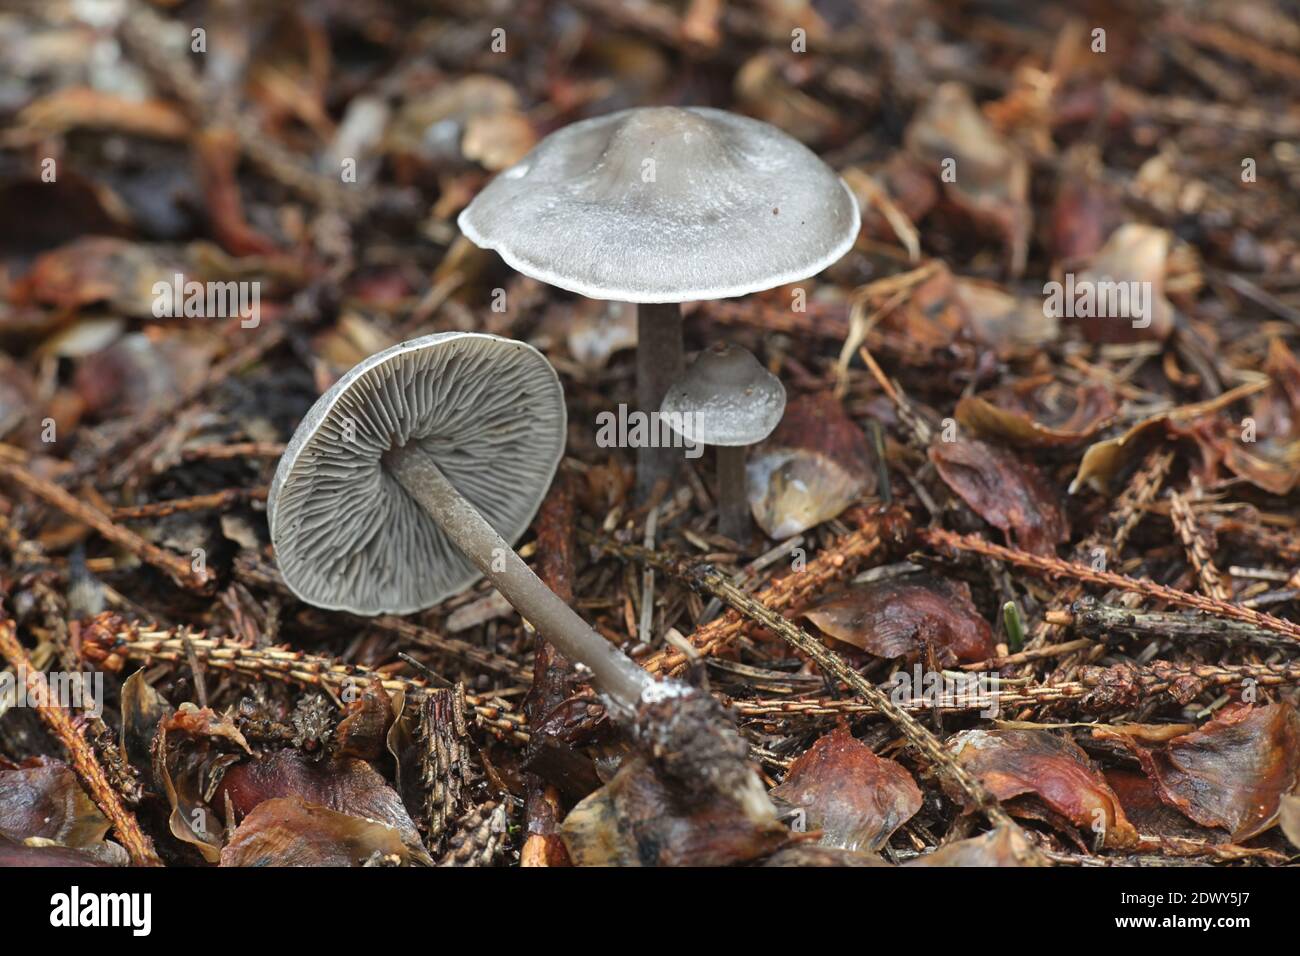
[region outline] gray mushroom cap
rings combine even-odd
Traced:
[[[289,588],[303,600],[316,606],[361,614],[408,613],[429,607],[477,580],[481,575],[383,466],[381,458],[390,448],[418,442],[462,495],[469,500],[506,541],[513,544],[530,523],[553,478],[565,446],[566,413],[561,383],[548,361],[532,345],[487,334],[447,332],[407,341],[364,359],[318,399],[301,422],[278,465],[267,501],[270,531],[280,569]]]
[[[748,350],[720,342],[702,352],[680,380],[668,391],[660,410],[671,427],[689,441],[718,446],[747,446],[763,440],[776,428],[785,410],[786,392],[779,379],[767,371]]]
[[[861,225],[857,202],[845,183],[808,148],[770,124],[716,109],[659,107],[626,110],[569,125],[543,139],[525,158],[496,177],[457,218],[462,232],[480,247],[496,250],[511,267],[543,282],[590,297],[652,304],[739,296],[809,277],[838,260],[852,246]]]

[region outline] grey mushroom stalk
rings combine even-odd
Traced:
[[[588,297],[638,303],[637,401],[641,412],[652,416],[683,371],[681,302],[741,296],[806,278],[834,263],[851,248],[861,224],[856,200],[844,182],[810,150],[772,125],[711,108],[651,107],[626,110],[572,124],[546,137],[521,162],[499,174],[459,215],[459,228],[476,245],[496,250],[509,265],[526,275]],[[659,479],[671,476],[681,457],[679,449],[638,448],[637,492],[642,502]]]

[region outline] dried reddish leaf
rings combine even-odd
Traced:
[[[265,801],[292,796],[310,804],[348,815],[376,821],[398,833],[410,851],[418,857],[424,852],[418,831],[396,791],[366,761],[346,758],[315,762],[297,750],[283,750],[263,755],[261,759],[244,761],[226,771],[216,792],[215,803],[224,808],[227,798],[237,818],[251,813]]]
[[[1270,493],[1283,496],[1291,493],[1300,481],[1300,360],[1277,338],[1271,341],[1263,370],[1274,383],[1256,398],[1250,414],[1251,426],[1231,422],[1215,436],[1215,445],[1222,454],[1224,464],[1231,472]]]
[[[651,767],[641,758],[628,758],[611,781],[581,801],[564,820],[560,832],[572,860],[578,866],[718,866],[758,859],[771,853],[789,839],[789,831],[778,824],[756,825],[734,804],[708,796],[696,804],[665,787]]]
[[[1120,343],[1167,339],[1174,327],[1174,308],[1165,296],[1166,262],[1169,254],[1170,234],[1164,230],[1134,222],[1118,228],[1079,274],[1066,276],[1061,291],[1061,305],[1063,313],[1073,316],[1085,339],[1095,342]],[[1129,309],[1124,308],[1118,296],[1112,303],[1108,290],[1130,290],[1138,287],[1149,292],[1149,299],[1144,294],[1145,314],[1135,316],[1135,304],[1128,292]]]
[[[963,582],[951,582],[924,574],[858,585],[805,611],[805,616],[829,636],[883,658],[916,658],[928,645],[942,665],[984,660],[992,656],[995,648],[991,628],[974,607],[968,586]]]
[[[1019,459],[1012,453],[976,440],[960,440],[953,442],[938,442],[930,447],[929,456],[946,484],[955,492],[984,520],[1003,531],[1019,548],[1048,557],[1055,554],[1055,545],[1068,539],[1069,528],[1058,498],[1037,468]]]
[[[822,830],[821,842],[823,846],[875,853],[885,845],[895,830],[913,816],[921,807],[922,795],[908,771],[893,760],[879,757],[868,747],[854,738],[845,727],[839,727],[818,740],[793,763],[784,781],[771,792],[771,796],[805,812],[807,830]]]
[[[1116,728],[1094,730],[1095,736],[1119,742],[1133,751],[1154,783],[1160,798],[1203,826],[1226,829],[1235,843],[1251,838],[1277,823],[1282,795],[1295,792],[1300,783],[1300,716],[1292,705],[1280,703],[1259,707],[1242,704],[1228,705],[1199,730],[1174,738],[1161,745],[1151,746]]]
[[[749,501],[756,522],[770,538],[785,539],[839,515],[844,509],[862,497],[874,493],[876,484],[871,454],[861,430],[847,415],[839,401],[828,393],[815,393],[794,399],[787,405],[784,417],[772,435],[751,454],[747,467]]]
[[[1105,775],[1107,782],[1115,793],[1128,818],[1143,837],[1154,837],[1160,839],[1180,839],[1211,843],[1225,842],[1226,838],[1220,831],[1198,826],[1181,813],[1166,804],[1161,798],[1152,780],[1140,771],[1120,768],[1106,768]]]
[[[1048,808],[1082,831],[1102,834],[1105,846],[1115,848],[1132,847],[1137,841],[1137,832],[1127,818],[1117,797],[1084,752],[1071,740],[1043,730],[966,730],[950,738],[949,746],[960,764],[978,777],[996,798],[1007,802],[1007,809],[1014,814],[1038,818],[1032,807],[1014,799],[1028,795],[1036,796]]]
[[[1018,827],[1000,827],[977,837],[957,841],[940,847],[931,853],[909,862],[905,866],[928,867],[999,867],[1044,866],[1049,864],[1042,855],[1036,852],[1026,836]]]
[[[408,863],[410,855],[397,830],[380,823],[308,803],[296,795],[264,801],[244,819],[220,854],[220,865],[224,867],[251,866],[357,866],[389,859]]]
[[[1020,381],[977,396],[965,396],[956,405],[955,416],[960,423],[983,437],[1026,448],[1066,446],[1092,438],[1113,418],[1118,409],[1113,390],[1099,385],[1078,387],[1067,386],[1053,379],[1034,378]]]
[[[109,822],[81,787],[74,772],[62,761],[44,757],[33,757],[15,769],[0,769],[0,833],[18,842],[35,838],[72,848],[88,847],[102,842],[109,829]]]

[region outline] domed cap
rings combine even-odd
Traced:
[[[459,228],[478,246],[496,250],[511,267],[533,278],[593,298],[652,303],[715,299],[747,294],[811,276],[842,257],[854,243],[860,224],[857,202],[843,181],[807,147],[771,125],[716,109],[659,107],[631,109],[572,124],[546,137],[525,158],[492,181],[458,217]]]
[[[551,482],[565,448],[566,414],[561,383],[548,361],[529,344],[485,334],[449,332],[414,339],[377,353],[358,364],[317,400],[299,426],[280,461],[267,500],[270,530],[282,576],[294,594],[312,605],[362,614],[408,613],[431,606],[477,580],[480,574],[383,466],[384,452],[416,442],[504,539],[512,545],[529,525]]]
[[[718,446],[747,446],[763,440],[774,430],[784,413],[787,395],[781,382],[764,368],[748,350],[720,342],[701,353],[680,381],[670,388],[661,407],[669,425],[689,441]]]

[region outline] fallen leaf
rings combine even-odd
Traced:
[[[772,797],[804,812],[806,829],[823,831],[820,842],[823,846],[874,853],[886,845],[892,833],[920,809],[923,797],[908,771],[895,761],[879,757],[841,726],[818,740],[793,763],[784,781],[770,793]]]
[[[976,730],[962,731],[949,739],[948,746],[962,767],[974,774],[1011,813],[1038,819],[1043,816],[1021,798],[1031,794],[1055,814],[1085,833],[1100,834],[1106,848],[1125,848],[1137,844],[1138,834],[1126,817],[1117,797],[1081,748],[1071,740],[1044,730]]]
[[[1053,379],[1033,378],[1014,383],[980,395],[963,397],[958,403],[954,415],[959,422],[982,437],[1025,448],[1069,446],[1092,438],[1113,419],[1118,409],[1112,390],[1099,385],[1077,387],[1067,386]]]
[[[1224,828],[1236,843],[1260,834],[1278,822],[1282,795],[1295,792],[1300,783],[1300,715],[1290,704],[1278,703],[1260,707],[1231,703],[1200,729],[1152,747],[1117,728],[1095,730],[1094,735],[1129,747],[1155,785],[1160,798],[1202,826]]]
[[[803,614],[826,635],[885,659],[916,658],[928,647],[932,648],[941,665],[984,660],[994,655],[995,648],[991,628],[974,607],[968,586],[963,582],[950,582],[924,574],[901,578],[888,579],[854,587],[807,609]]]
[[[797,397],[788,403],[782,420],[771,436],[752,451],[747,467],[748,498],[755,521],[769,537],[780,541],[839,515],[846,507],[875,491],[876,477],[869,449],[860,428],[846,415],[841,404],[828,392]]]
[[[1012,453],[977,440],[960,440],[952,442],[936,442],[929,448],[929,456],[945,483],[965,501],[973,511],[990,524],[1001,530],[1019,547],[1036,554],[1051,556],[1055,554],[1055,545],[1068,539],[1069,531],[1064,513],[1051,487],[1035,467],[1019,459]]]
[[[933,852],[908,862],[904,866],[927,867],[997,867],[1048,866],[1048,861],[1036,851],[1020,828],[1003,826],[976,837],[953,842],[940,847]]]
[[[220,854],[220,865],[224,867],[255,866],[259,867],[358,866],[378,860],[410,861],[410,855],[397,830],[380,823],[311,804],[296,795],[264,801],[244,819]]]

